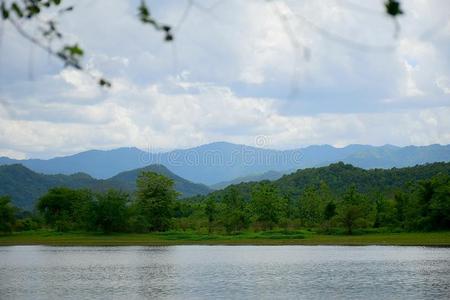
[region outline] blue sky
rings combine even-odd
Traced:
[[[339,146],[356,143],[365,144],[426,145],[434,143],[450,144],[450,2],[446,0],[402,0],[405,13],[399,20],[401,30],[396,37],[394,21],[383,14],[383,1],[326,0],[300,1],[225,0],[221,1],[149,1],[152,13],[156,18],[175,27],[175,43],[163,43],[161,34],[139,23],[136,17],[137,1],[75,0],[75,11],[60,19],[62,29],[71,42],[79,42],[86,51],[84,63],[90,73],[103,75],[113,81],[111,90],[101,90],[89,76],[71,69],[64,69],[59,62],[23,40],[8,24],[1,24],[3,33],[0,51],[0,154],[16,158],[41,157],[69,154],[89,149],[108,149],[124,146],[135,146],[145,149],[168,149],[189,147],[216,141],[226,141],[254,145],[260,136],[264,137],[264,147],[283,149],[315,144],[328,144]]]

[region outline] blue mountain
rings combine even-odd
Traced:
[[[316,145],[290,150],[279,150],[265,149],[223,142],[217,142],[193,148],[176,150],[158,153],[149,153],[136,148],[122,148],[110,150],[92,150],[69,156],[59,157],[46,160],[34,159],[16,160],[5,157],[0,157],[0,164],[15,164],[19,163],[36,172],[47,174],[70,174],[82,172],[99,179],[109,178],[121,172],[144,167],[151,164],[162,164],[172,172],[190,181],[210,185],[233,180],[237,178],[257,175],[272,171],[280,173],[286,173],[290,171],[310,167],[324,166],[335,162],[342,161],[365,169],[403,167],[426,163],[450,161],[450,145],[439,145],[399,147],[390,145],[379,146],[359,145],[350,145],[342,148],[338,148],[328,145]]]

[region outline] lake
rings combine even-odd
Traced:
[[[331,246],[181,246],[159,247],[62,247],[40,246],[9,246],[0,248],[0,299],[92,299],[96,298],[111,299],[163,298],[168,299],[222,299],[237,298],[270,299],[279,298],[302,299],[337,298],[380,299],[448,299],[450,292],[450,248],[370,246],[359,247]]]

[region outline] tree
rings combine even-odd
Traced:
[[[397,191],[394,195],[394,201],[395,217],[396,221],[400,226],[401,228],[405,228],[406,223],[406,219],[408,207],[408,199],[406,194],[402,191]]]
[[[127,205],[128,201],[128,195],[122,192],[115,190],[110,190],[105,193],[97,195],[96,210],[96,224],[100,230],[107,233],[124,231],[126,229],[128,220],[128,209]]]
[[[355,187],[353,185],[344,195],[341,203],[338,209],[338,213],[337,217],[340,223],[346,228],[347,234],[353,234],[355,228],[357,228],[365,226],[369,223],[367,218],[369,214],[372,209],[370,205],[363,195],[357,192]]]
[[[154,231],[164,231],[168,229],[170,224],[170,220],[172,215],[172,206],[177,197],[177,193],[174,189],[174,181],[162,175],[152,172],[142,172],[137,179],[137,189],[136,193],[137,197],[136,205],[138,212],[147,222],[147,230]]]
[[[450,176],[442,174],[438,174],[429,180],[423,180],[418,182],[417,189],[417,197],[418,221],[416,226],[421,229],[427,230],[446,229],[450,228]]]
[[[248,227],[249,221],[246,204],[244,200],[235,187],[234,186],[226,190],[223,200],[224,205],[222,217],[225,228],[228,233],[238,232],[243,229]]]
[[[450,229],[450,176],[446,175],[440,175],[431,179],[435,186],[435,193],[431,201],[430,206],[430,211],[432,227],[434,229]]]
[[[310,186],[311,187],[306,188],[303,193],[298,202],[298,212],[301,223],[305,226],[314,226],[318,225],[323,218],[323,208],[324,204],[318,192],[314,187]]]
[[[272,229],[274,225],[276,225],[282,215],[283,209],[287,203],[285,203],[284,198],[281,197],[278,191],[274,185],[269,182],[264,182],[255,186],[252,191],[251,208],[255,215],[257,223],[259,221],[263,228],[263,230]]]
[[[336,204],[332,201],[331,201],[327,203],[324,209],[324,211],[323,216],[325,221],[330,221],[336,214]]]
[[[217,210],[216,203],[215,199],[212,197],[208,197],[205,204],[205,213],[207,217],[208,221],[208,233],[211,233],[213,224],[215,222],[217,214]]]
[[[9,196],[0,196],[0,233],[11,233],[13,226],[15,222],[15,210],[14,206],[10,203],[10,199],[11,200]]]
[[[64,231],[77,228],[80,229],[91,229],[95,218],[94,204],[92,194],[89,190],[75,190],[63,187],[51,188],[47,193],[38,200],[37,207],[39,212],[43,214],[46,224],[49,225],[59,231]]]

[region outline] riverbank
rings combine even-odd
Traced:
[[[450,247],[450,232],[410,233],[375,233],[356,235],[324,235],[306,231],[284,232],[264,232],[256,233],[250,232],[237,235],[227,235],[205,234],[182,232],[173,232],[138,234],[112,234],[108,235],[93,233],[63,233],[41,230],[43,231],[23,232],[15,233],[11,235],[0,236],[0,245],[53,245],[58,246],[62,245],[71,246],[110,246],[153,245],[157,246],[176,245],[392,245],[415,246],[443,246]]]

